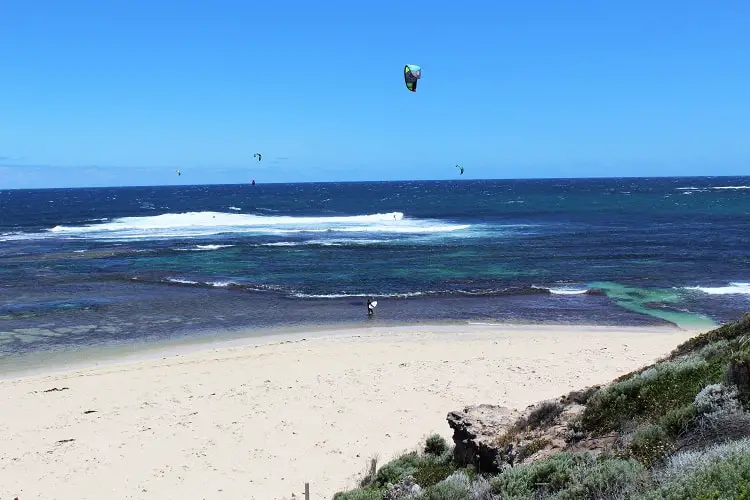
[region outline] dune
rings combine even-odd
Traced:
[[[109,362],[0,380],[2,446],[0,450],[0,498],[77,500],[109,498],[264,499],[301,498],[305,482],[309,482],[312,499],[330,499],[336,491],[352,488],[372,456],[378,454],[381,464],[434,432],[451,438],[445,414],[471,404],[490,403],[519,408],[589,385],[605,382],[659,358],[696,333],[675,328],[620,328],[588,326],[473,325],[411,326],[356,328],[249,339],[241,343],[208,345],[118,362]]]

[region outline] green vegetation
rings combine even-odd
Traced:
[[[638,430],[628,446],[627,450],[631,456],[647,466],[655,465],[668,455],[672,450],[672,444],[668,435],[662,427],[658,425],[650,424]]]
[[[711,447],[701,452],[690,452],[677,454],[664,469],[658,472],[656,477],[657,487],[643,494],[641,498],[645,500],[698,498],[703,499],[722,499],[726,498],[750,500],[750,440],[746,439]]]
[[[526,411],[506,434],[497,436],[498,455],[496,472],[480,474],[470,465],[455,463],[452,449],[439,435],[429,437],[421,453],[407,453],[376,470],[374,464],[357,490],[337,494],[334,500],[399,500],[414,499],[433,500],[580,499],[750,499],[750,314],[740,320],[695,337],[676,348],[668,357],[652,365],[621,377],[606,386],[574,391],[557,401],[545,401]],[[534,456],[538,451],[547,449],[547,453]]]
[[[649,421],[663,417],[670,411],[682,408],[690,404],[697,393],[706,385],[721,380],[724,366],[717,357],[711,363],[702,357],[696,355],[661,363],[621,381],[615,383],[599,391],[587,404],[582,417],[582,423],[585,429],[599,433],[619,430],[624,423],[635,421]]]
[[[552,423],[556,417],[560,415],[564,410],[561,404],[551,401],[545,401],[533,409],[525,419],[526,427],[530,429],[536,429]]]
[[[426,441],[424,452],[428,454],[436,456],[440,456],[444,454],[448,449],[448,445],[443,437],[437,434],[429,437]]]
[[[649,478],[645,467],[637,461],[611,458],[598,458],[588,453],[567,453],[563,452],[541,461],[510,469],[491,480],[492,490],[503,499],[522,499],[542,497],[560,499],[599,498],[603,496],[615,497],[637,486],[646,484]]]
[[[544,448],[552,442],[548,439],[541,438],[543,439],[536,439],[526,444],[519,446],[518,452],[515,458],[519,462],[533,455]]]

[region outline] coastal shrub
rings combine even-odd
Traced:
[[[670,354],[669,359],[674,359],[697,350],[709,344],[723,340],[728,341],[740,341],[750,334],[750,313],[746,313],[740,320],[727,324],[715,329],[696,336],[688,340],[679,346]]]
[[[647,466],[652,466],[662,461],[673,449],[672,441],[663,428],[658,425],[650,424],[638,430],[628,445],[628,451],[631,456]]]
[[[563,407],[558,401],[544,401],[533,409],[526,418],[526,426],[531,430],[539,428],[543,426],[550,425],[554,420],[558,416],[563,412]]]
[[[655,472],[654,477],[658,484],[664,485],[683,481],[687,477],[718,462],[734,457],[745,455],[750,456],[750,437],[739,440],[713,445],[699,451],[682,451],[674,454],[666,460],[663,467]]]
[[[693,421],[697,414],[696,410],[693,404],[689,404],[682,407],[673,409],[669,411],[658,421],[658,425],[662,428],[671,439],[675,439],[688,428],[691,422]]]
[[[514,460],[516,462],[521,462],[527,458],[533,455],[539,451],[543,449],[548,445],[551,444],[551,440],[547,439],[536,439],[525,443],[519,446]]]
[[[738,392],[736,387],[732,386],[727,386],[721,383],[706,385],[695,397],[693,404],[699,416],[705,416],[722,412],[727,413],[741,412],[742,408],[738,399]]]
[[[422,498],[426,500],[467,500],[469,497],[469,493],[471,486],[471,482],[467,474],[462,471],[458,471],[436,484],[426,490],[425,494]]]
[[[452,451],[449,447],[440,456],[428,455],[420,455],[415,452],[406,453],[382,466],[375,475],[374,485],[380,487],[401,482],[406,476],[413,476],[416,481],[422,488],[438,483],[447,477],[457,469],[452,459]]]
[[[736,387],[738,391],[738,398],[746,409],[750,409],[750,351],[743,350],[735,355],[730,361],[725,372],[725,380],[728,385],[732,385]]]
[[[609,458],[596,460],[591,466],[576,469],[571,483],[564,489],[548,497],[557,500],[600,499],[631,498],[636,493],[647,490],[651,483],[651,473],[639,462],[635,460]]]
[[[696,414],[696,418],[692,420],[680,437],[677,444],[679,448],[693,449],[750,436],[750,413],[745,411],[738,399],[738,392],[735,386],[728,386],[720,383],[707,386],[698,393],[693,404]]]
[[[383,494],[382,490],[372,487],[365,488],[360,488],[346,492],[338,492],[333,496],[333,500],[383,500]]]
[[[576,390],[572,391],[564,398],[566,402],[569,402],[581,405],[586,405],[593,395],[600,390],[600,386],[596,385],[596,386],[589,387],[581,390]]]
[[[594,460],[593,456],[587,453],[571,453],[563,452],[554,455],[548,459],[542,460],[526,465],[522,465],[508,469],[491,480],[493,492],[500,495],[504,499],[526,498],[535,493],[551,493],[565,488],[571,480],[575,469]]]
[[[423,491],[412,476],[407,476],[396,484],[389,484],[386,489],[383,495],[383,500],[411,500],[423,498]]]
[[[698,392],[707,384],[722,379],[724,366],[719,359],[710,363],[698,355],[660,363],[626,379],[615,383],[601,390],[592,397],[582,414],[582,424],[586,430],[602,433],[617,430],[625,421],[647,421],[660,418],[671,410],[683,407],[692,402]]]
[[[417,471],[414,474],[415,481],[423,488],[429,487],[442,481],[451,475],[455,470],[455,468],[448,464],[425,460],[419,464]]]
[[[587,498],[613,498],[624,497],[628,494],[644,490],[650,483],[650,474],[644,466],[635,460],[604,457],[597,458],[588,453],[571,453],[563,452],[544,460],[512,468],[491,480],[493,491],[503,499],[552,498],[561,500]]]
[[[746,332],[740,337],[738,339],[739,344],[741,348],[746,349],[750,349],[750,329],[749,327],[747,332]]]
[[[750,437],[750,413],[744,411],[726,412],[722,411],[699,416],[693,421],[685,433],[680,436],[677,442],[677,449],[701,449],[710,445]]]
[[[582,424],[582,416],[579,414],[577,414],[568,419],[566,423],[567,427],[565,435],[565,439],[567,444],[575,443],[585,438],[586,434],[585,430]]]
[[[442,436],[436,434],[427,438],[424,450],[425,453],[430,455],[439,456],[446,452],[448,445],[446,441]]]
[[[469,490],[468,500],[495,500],[497,497],[493,494],[491,485],[488,479],[483,476],[477,476],[472,479],[472,477],[469,473],[469,477],[472,481]]]
[[[750,500],[750,453],[746,442],[739,444],[731,443],[693,454],[678,454],[673,457],[663,472],[657,474],[660,483],[658,487],[641,496],[643,500],[679,499],[696,498],[736,499]]]
[[[375,483],[379,486],[384,486],[390,483],[395,484],[399,482],[406,476],[413,476],[418,470],[421,459],[416,452],[410,452],[399,457],[383,465],[378,471],[375,477]]]

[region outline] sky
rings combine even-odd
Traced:
[[[576,1],[532,0],[524,2],[332,1],[160,0],[7,0],[0,5],[0,188],[99,186],[261,182],[456,179],[458,162],[465,167],[465,179],[612,176],[750,175],[750,2],[739,0],[712,2],[689,0]],[[418,63],[423,71],[415,94],[404,88],[403,66]],[[252,157],[255,151],[264,153],[260,163]]]

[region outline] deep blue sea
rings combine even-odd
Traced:
[[[324,183],[59,189],[0,191],[0,356],[169,338],[198,338],[212,332],[307,325],[461,321],[504,322],[706,325],[735,319],[750,308],[750,178],[690,178]],[[373,296],[379,301],[374,318],[366,317],[365,297]]]

